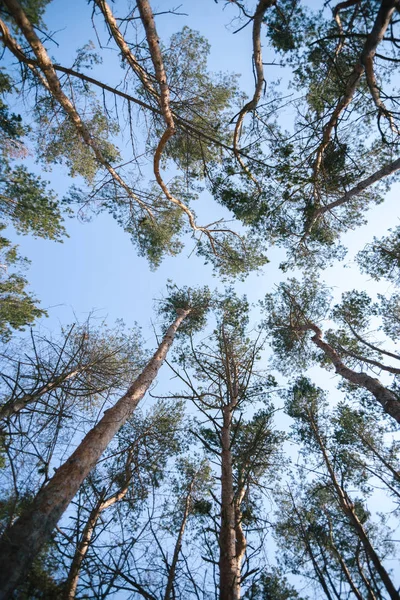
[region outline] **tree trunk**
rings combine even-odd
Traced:
[[[37,390],[27,394],[25,394],[12,402],[7,402],[2,406],[0,408],[0,419],[5,419],[22,410],[26,405],[36,401],[45,394],[61,386],[65,382],[73,378],[82,373],[89,368],[90,365],[86,365],[56,377],[51,381],[41,386]]]
[[[336,545],[334,541],[333,529],[330,517],[328,511],[324,510],[329,524],[329,533],[331,548],[339,563],[343,573],[345,577],[348,582],[351,589],[357,600],[363,600],[361,593],[354,582],[350,572],[344,559]]]
[[[298,524],[301,530],[306,550],[311,560],[314,571],[319,582],[328,600],[333,600],[327,584],[325,580],[325,577],[321,569],[318,564],[318,562],[313,550],[307,531],[307,529],[304,525],[300,514],[297,508],[295,500],[291,491],[289,489],[289,492],[293,508],[298,520]]]
[[[194,478],[190,485],[185,501],[184,513],[182,518],[177,540],[175,545],[172,562],[168,569],[168,578],[164,598],[164,600],[170,600],[173,589],[174,579],[175,579],[176,567],[178,562],[179,556],[181,550],[183,537],[185,530],[190,511],[190,506],[193,488],[195,479]]]
[[[219,538],[219,545],[220,591],[219,600],[240,600],[240,578],[238,581],[237,574],[236,545],[236,533],[235,528],[236,524],[235,513],[233,478],[231,444],[230,434],[231,426],[231,407],[229,405],[223,408],[223,424],[221,434],[222,451],[221,452],[221,524]]]
[[[32,562],[42,548],[50,538],[52,531],[78,490],[83,481],[94,467],[114,436],[130,417],[156,376],[167,355],[179,327],[191,310],[179,310],[177,317],[166,333],[159,347],[143,371],[124,395],[112,408],[106,410],[101,420],[88,433],[71,456],[56,472],[50,481],[44,486],[36,497],[32,505],[4,534],[0,542],[0,600],[11,598],[12,592],[30,568]]]
[[[82,536],[79,542],[74,555],[69,572],[64,593],[64,600],[74,600],[76,596],[76,590],[82,563],[88,551],[96,524],[102,512],[124,498],[129,488],[129,480],[117,493],[105,500],[103,494],[91,512],[84,528]]]
[[[316,325],[310,322],[301,328],[304,330],[310,330],[315,332],[312,338],[313,343],[323,351],[333,364],[337,373],[347,380],[354,384],[370,391],[381,405],[386,413],[395,419],[400,424],[400,403],[396,395],[389,390],[377,379],[365,373],[359,373],[345,366],[336,350],[329,344],[322,339],[322,330]]]
[[[400,600],[400,596],[395,587],[389,575],[373,547],[367,534],[354,509],[354,505],[349,498],[346,491],[342,488],[338,481],[332,465],[329,458],[324,444],[312,415],[309,413],[311,425],[315,435],[315,438],[319,446],[330,477],[338,499],[339,505],[353,527],[362,545],[367,556],[371,561],[383,584],[391,600]]]

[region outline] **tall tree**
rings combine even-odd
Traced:
[[[358,462],[349,441],[345,420],[341,419],[341,427],[337,428],[327,410],[326,395],[303,376],[286,395],[286,408],[290,416],[294,418],[293,436],[301,445],[303,461],[300,465],[300,479],[295,487],[294,481],[288,483],[288,490],[282,492],[277,527],[278,540],[284,550],[283,556],[288,566],[301,573],[310,569],[328,599],[350,597],[358,598],[386,596],[392,598],[399,598],[399,592],[385,565],[385,555],[390,547],[387,531],[382,531],[374,524],[367,507],[367,499],[371,490],[368,485],[371,475],[366,473],[366,463]],[[345,405],[339,408],[339,416],[343,416]],[[365,572],[372,574],[369,579]],[[347,415],[351,410],[347,407]]]
[[[395,293],[389,300],[381,296],[378,303],[374,303],[365,292],[352,291],[343,295],[342,303],[334,308],[331,315],[339,325],[337,329],[327,331],[325,340],[319,323],[328,317],[329,303],[329,291],[314,278],[306,278],[301,283],[294,279],[279,285],[276,293],[266,295],[264,306],[267,314],[265,323],[271,334],[272,344],[276,356],[275,365],[283,371],[294,368],[303,369],[316,361],[326,368],[333,367],[338,375],[351,385],[364,389],[371,393],[382,408],[396,421],[400,423],[400,402],[397,390],[398,385],[396,379],[400,373],[399,367],[390,365],[390,360],[399,360],[397,353],[390,350],[390,343],[383,347],[381,342],[372,339],[368,332],[371,317],[378,315],[382,318],[382,327],[386,335],[396,342],[398,330],[398,297]],[[374,373],[370,375],[367,371],[376,368],[382,372],[393,375],[393,383],[378,380]]]
[[[154,355],[143,370],[124,395],[110,408],[106,411],[100,420],[83,439],[70,457],[57,471],[36,497],[30,508],[13,524],[5,531],[0,543],[0,552],[2,568],[1,594],[0,598],[8,598],[29,568],[35,555],[49,538],[53,529],[75,495],[86,476],[91,472],[98,460],[120,428],[124,425],[133,412],[155,378],[164,361],[178,331],[188,317],[187,326],[189,330],[203,324],[204,314],[207,309],[208,297],[207,291],[191,292],[187,290],[178,290],[169,297],[162,309],[164,313],[175,313],[175,318],[166,331],[163,339]]]
[[[189,388],[189,394],[184,396],[193,402],[201,413],[200,428],[194,432],[212,461],[218,465],[220,484],[220,497],[218,501],[216,524],[218,535],[219,596],[220,600],[238,600],[241,596],[242,571],[247,549],[246,526],[256,520],[257,492],[264,477],[271,476],[279,462],[278,453],[281,436],[272,429],[273,407],[267,402],[268,392],[275,387],[274,378],[256,373],[256,361],[263,344],[259,338],[251,339],[247,331],[249,316],[249,307],[245,298],[239,299],[230,290],[225,298],[220,298],[216,307],[216,328],[209,341],[197,344],[193,340],[190,345],[179,352],[179,375]],[[243,413],[258,402],[262,406],[251,418],[245,419]]]

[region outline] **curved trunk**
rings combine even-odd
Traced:
[[[316,325],[310,322],[301,328],[304,330],[310,330],[315,332],[312,338],[313,343],[321,349],[334,366],[337,373],[347,380],[356,385],[364,388],[371,392],[383,408],[385,412],[395,419],[400,424],[400,402],[396,395],[388,389],[377,379],[365,373],[360,373],[351,369],[344,364],[339,355],[333,347],[322,339],[322,330]]]
[[[156,376],[167,355],[179,327],[191,311],[181,309],[174,322],[169,328],[156,352],[143,371],[126,393],[112,408],[106,410],[101,420],[88,433],[71,456],[56,472],[50,481],[44,486],[36,497],[32,505],[4,534],[0,542],[0,600],[5,600],[11,597],[13,591],[29,569],[35,557],[49,539],[54,528],[86,477],[94,467],[114,436],[130,417]]]

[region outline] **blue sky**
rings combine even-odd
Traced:
[[[146,259],[139,257],[128,236],[110,215],[103,213],[88,222],[67,218],[66,226],[69,236],[62,244],[12,234],[14,241],[19,244],[21,254],[30,258],[32,262],[26,274],[33,291],[49,314],[49,318],[43,318],[37,326],[46,331],[58,330],[59,326],[78,320],[83,322],[91,313],[111,324],[117,319],[123,319],[129,327],[136,321],[141,327],[145,341],[150,349],[156,346],[157,317],[155,313],[155,301],[163,296],[167,280],[171,279],[178,285],[195,286],[208,284],[211,288],[224,286],[193,252],[194,243],[189,237],[182,253],[174,258],[166,258],[156,271],[151,271]],[[178,13],[188,13],[189,17],[170,14],[159,15],[156,20],[160,38],[167,43],[169,36],[186,25],[198,30],[208,39],[211,45],[209,68],[214,71],[239,73],[241,89],[251,96],[254,83],[251,67],[251,30],[249,26],[233,36],[232,31],[239,25],[233,20],[237,13],[236,8],[223,2],[187,0],[179,4]],[[394,184],[384,204],[372,208],[368,214],[368,224],[346,235],[343,240],[350,250],[346,259],[323,272],[320,277],[331,287],[335,300],[339,301],[341,293],[354,288],[365,289],[372,295],[390,290],[390,286],[383,281],[377,285],[359,272],[353,261],[354,254],[375,236],[384,235],[388,228],[398,223],[398,206],[399,184]],[[66,66],[72,65],[76,50],[91,40],[98,46],[98,40],[91,26],[91,6],[81,0],[66,2],[55,0],[49,4],[46,20],[49,33],[59,45],[48,42],[48,50],[57,62]],[[250,301],[256,303],[280,281],[293,274],[284,275],[277,267],[284,257],[280,249],[273,247],[268,252],[270,262],[261,273],[253,273],[244,282],[235,282],[236,293],[247,295]],[[120,76],[118,53],[111,43],[111,49],[101,54],[105,57],[103,64],[94,68],[92,75],[110,84],[117,83]],[[204,192],[194,206],[200,223],[207,223],[228,213],[214,204],[208,193]],[[79,184],[79,179],[71,180],[63,167],[57,167],[44,175],[62,198],[72,183]],[[311,375],[321,387],[335,390],[336,379],[332,374],[314,368]],[[266,66],[265,73],[267,83],[281,76],[287,80],[287,74],[277,67]],[[178,4],[170,2],[153,4],[154,12],[177,8]],[[109,38],[101,22],[97,21],[97,34],[104,45]],[[164,368],[159,378],[161,390],[171,378]],[[264,49],[264,62],[279,61],[269,49]],[[124,10],[119,3],[113,6],[116,14],[126,15]],[[129,159],[129,147],[123,139],[121,146]],[[260,319],[258,307],[254,311],[254,325]],[[32,155],[30,162],[37,172],[41,172]],[[144,175],[152,178],[150,167],[144,169]],[[267,352],[262,367],[268,368]]]
[[[68,238],[61,244],[27,237],[15,236],[21,252],[32,260],[27,276],[34,291],[51,316],[42,324],[50,328],[55,321],[65,322],[73,319],[73,313],[81,320],[94,309],[111,321],[122,317],[128,324],[136,320],[146,329],[153,316],[152,301],[162,295],[167,279],[172,279],[179,285],[217,285],[218,281],[211,273],[211,269],[192,253],[194,243],[190,239],[183,252],[177,258],[167,258],[156,272],[150,271],[146,260],[138,256],[127,235],[108,214],[93,217],[89,223],[67,218]],[[200,31],[211,42],[210,70],[239,73],[242,90],[251,95],[253,88],[253,78],[251,68],[251,31],[249,27],[233,36],[232,31],[237,24],[232,20],[237,14],[235,7],[209,0],[200,2],[186,1],[179,4],[178,13],[188,13],[190,17],[167,14],[157,16],[157,25],[161,39],[167,40],[170,34],[187,24]],[[343,290],[357,285],[373,291],[375,286],[352,267],[352,255],[375,235],[381,235],[398,222],[397,199],[399,187],[397,183],[388,195],[387,202],[370,211],[368,225],[348,234],[344,239],[350,250],[345,261],[327,270],[323,275],[328,284],[334,286],[336,297]],[[72,63],[76,49],[91,40],[97,45],[96,33],[89,27],[91,7],[79,0],[68,3],[56,0],[49,5],[46,20],[50,32],[60,45],[48,44],[49,50],[58,62],[67,66]],[[270,262],[261,275],[253,274],[243,283],[235,284],[239,293],[246,293],[252,301],[256,301],[283,277],[277,266],[284,256],[278,248],[271,248],[269,254]],[[195,205],[196,212],[208,222],[224,213],[223,208],[214,206],[206,191]],[[115,63],[118,59],[116,49],[110,49],[106,61],[92,72],[106,82],[115,83]],[[61,197],[72,182],[62,167],[45,174]],[[266,67],[267,82],[281,75],[277,67]],[[163,2],[153,6],[154,11],[176,8],[178,4]],[[101,23],[97,23],[99,36],[104,44],[108,40]],[[267,50],[263,59],[269,63],[275,58]]]
[[[194,286],[207,284],[212,288],[221,284],[212,274],[210,266],[204,266],[202,261],[192,254],[194,243],[189,240],[183,252],[177,258],[166,258],[157,271],[151,271],[146,260],[139,257],[128,236],[108,214],[102,214],[87,222],[67,218],[66,225],[69,236],[63,244],[11,234],[20,247],[20,253],[30,258],[32,262],[26,274],[32,290],[49,313],[49,319],[42,319],[40,326],[50,331],[76,319],[83,321],[91,313],[107,319],[110,325],[117,319],[122,319],[129,325],[136,321],[141,327],[149,348],[154,348],[156,341],[152,323],[157,321],[154,310],[154,300],[163,296],[167,280],[171,279],[178,285]],[[165,0],[158,2],[158,9],[164,11],[179,5],[179,12],[188,12],[189,17],[167,14],[156,17],[160,37],[166,41],[170,34],[187,25],[200,31],[211,43],[210,70],[239,73],[242,89],[250,95],[254,89],[251,65],[251,29],[247,28],[233,36],[235,9],[222,1],[217,4],[212,0],[170,2]],[[353,265],[353,255],[375,236],[379,237],[399,222],[398,199],[400,188],[398,182],[387,195],[387,201],[368,212],[368,224],[344,236],[344,242],[349,248],[349,253],[345,260],[326,270],[321,276],[332,289],[338,301],[342,292],[354,288],[365,289],[372,294],[390,292],[389,284],[379,283],[379,289]],[[76,49],[91,40],[97,44],[96,35],[90,27],[91,7],[83,0],[64,1],[54,0],[49,6],[46,21],[60,47],[48,43],[48,48],[57,61],[66,66],[72,63]],[[234,284],[238,294],[247,294],[250,301],[257,302],[285,277],[277,268],[284,255],[278,248],[271,248],[269,255],[270,261],[261,274],[251,274],[245,282]],[[93,74],[109,84],[118,83],[119,72],[115,67],[118,62],[117,52],[113,49],[103,64],[94,70]],[[215,206],[205,192],[194,208],[207,223],[226,213],[220,208]],[[71,182],[64,169],[60,167],[45,175],[60,195],[65,194]],[[324,388],[335,389],[334,375],[317,369],[312,371],[316,382]],[[160,379],[163,392],[168,392],[171,374],[164,368]],[[270,81],[280,75],[277,67],[266,67],[266,80]],[[98,33],[104,43],[108,39],[100,23]],[[271,62],[274,57],[267,52],[264,61]],[[157,5],[152,2],[153,10],[157,13]]]

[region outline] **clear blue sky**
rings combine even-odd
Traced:
[[[14,239],[20,246],[20,253],[29,257],[32,263],[27,273],[33,291],[41,300],[41,305],[49,311],[50,318],[42,320],[41,326],[52,330],[77,318],[82,321],[93,311],[111,323],[121,317],[128,325],[136,321],[142,326],[144,336],[150,348],[155,346],[155,338],[151,322],[155,319],[153,300],[162,296],[168,278],[180,285],[194,286],[207,284],[211,287],[221,284],[212,275],[211,268],[193,255],[189,256],[194,244],[189,242],[179,257],[166,259],[156,272],[150,271],[147,261],[138,257],[127,235],[108,214],[94,217],[91,223],[82,223],[75,219],[67,220],[68,237],[63,244],[13,235]],[[254,89],[251,62],[251,31],[249,27],[234,36],[230,23],[237,10],[221,1],[217,4],[212,0],[181,0],[174,2],[162,0],[152,3],[154,12],[179,6],[179,12],[188,13],[189,17],[168,14],[157,17],[157,26],[162,39],[167,40],[169,35],[187,25],[200,31],[211,43],[211,55],[209,65],[211,70],[240,73],[242,89],[250,95]],[[389,227],[397,225],[399,218],[398,198],[400,185],[396,183],[388,195],[385,203],[370,210],[368,225],[346,235],[344,240],[350,251],[344,262],[326,270],[321,276],[334,290],[335,298],[339,299],[341,292],[354,288],[363,289],[374,295],[377,291],[375,284],[360,274],[352,262],[353,255],[375,236],[384,235]],[[97,43],[95,33],[90,27],[91,7],[83,0],[64,1],[54,0],[49,6],[46,22],[60,46],[48,45],[50,51],[57,61],[66,66],[72,64],[76,49],[91,40]],[[270,262],[261,275],[251,274],[244,283],[235,283],[238,294],[246,293],[251,301],[256,302],[284,277],[277,267],[284,255],[274,247],[269,254]],[[110,49],[108,58],[102,66],[95,69],[94,74],[107,83],[118,83],[113,66],[118,59],[117,52]],[[213,205],[205,192],[195,209],[208,223],[224,214],[223,210]],[[48,174],[55,190],[63,195],[71,183],[63,169],[59,168]],[[313,375],[317,383],[325,388],[336,389],[332,374],[313,369]],[[266,67],[266,81],[277,78],[280,74],[277,67]],[[170,375],[164,370],[161,380],[166,393]],[[104,43],[107,37],[100,24],[98,32]],[[385,293],[385,284],[380,284],[379,293]],[[269,62],[274,58],[267,54],[264,61]]]
[[[73,311],[80,320],[93,310],[99,311],[110,319],[123,318],[128,324],[136,320],[152,335],[148,326],[153,315],[152,300],[162,295],[168,277],[180,285],[218,284],[209,267],[204,267],[201,261],[193,254],[189,257],[194,245],[190,240],[182,254],[172,259],[166,259],[156,272],[151,272],[145,259],[139,258],[127,235],[109,215],[104,214],[85,224],[68,218],[67,229],[70,237],[62,244],[19,236],[15,237],[21,252],[32,260],[27,276],[35,293],[41,299],[43,307],[48,308],[51,318],[45,320],[45,327],[52,327],[56,320],[63,322],[73,320]],[[157,16],[157,25],[161,39],[167,40],[170,34],[187,25],[200,31],[212,43],[209,65],[212,70],[239,73],[242,87],[248,94],[252,94],[253,80],[251,65],[251,29],[247,28],[235,35],[231,35],[235,24],[231,22],[237,13],[234,7],[214,0],[186,1],[177,3],[167,2],[152,3],[154,12],[179,7],[178,12],[189,13],[189,17],[169,14]],[[46,21],[59,46],[48,44],[49,50],[58,62],[67,66],[72,63],[76,49],[91,40],[97,44],[95,33],[90,27],[91,7],[82,0],[67,2],[56,0],[49,5]],[[381,235],[398,221],[397,197],[399,188],[397,183],[388,195],[388,201],[370,211],[369,225],[347,235],[345,240],[351,251],[347,259],[324,273],[325,280],[335,288],[337,294],[356,285],[373,291],[374,286],[354,268],[350,268],[352,255],[375,235]],[[251,275],[246,282],[236,284],[239,293],[246,293],[251,300],[257,301],[283,277],[277,267],[282,255],[278,249],[271,249],[269,256],[272,262],[266,266],[262,275]],[[113,66],[118,59],[116,50],[109,50],[109,58],[93,72],[105,82],[117,83]],[[205,192],[194,208],[208,222],[224,213],[220,207],[215,207]],[[63,195],[71,183],[64,170],[60,167],[47,174],[55,190]],[[266,67],[266,81],[279,77],[278,67]],[[108,39],[102,25],[98,23],[98,31],[103,43]],[[267,53],[263,59],[269,63],[273,57]]]

